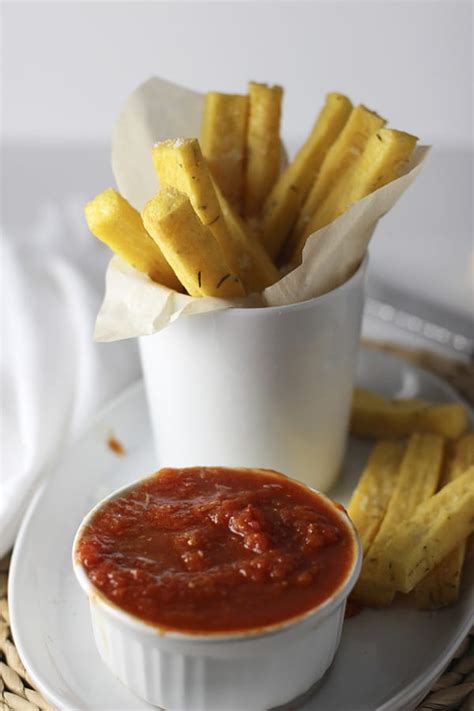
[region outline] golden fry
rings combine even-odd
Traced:
[[[398,478],[399,470],[405,448],[402,444],[391,441],[380,441],[374,446],[365,469],[353,494],[347,510],[358,531],[364,554],[366,553],[377,533],[384,517]]]
[[[329,150],[324,160],[316,180],[302,208],[288,244],[288,254],[292,253],[294,245],[304,233],[317,209],[323,202],[335,184],[354,163],[362,153],[370,136],[385,125],[386,121],[376,113],[359,104],[352,111],[340,134]]]
[[[436,491],[440,476],[444,451],[444,439],[437,434],[413,434],[410,438],[400,466],[399,472],[394,490],[389,502],[386,513],[374,543],[383,538],[403,520],[411,516],[421,502],[430,497]]]
[[[339,134],[347,120],[352,108],[350,100],[342,94],[332,93],[327,95],[325,105],[319,115],[310,135],[292,162],[278,179],[264,204],[263,213],[263,244],[272,259],[276,259],[281,251],[282,246],[296,219],[299,210],[316,178],[327,152]]]
[[[221,189],[223,194],[236,209],[240,209],[243,192],[244,180],[244,168],[247,134],[247,126],[249,107],[249,100],[248,96],[210,92],[205,97],[203,117],[201,132],[201,148],[213,177]]]
[[[255,250],[252,246],[253,237],[239,220],[212,178],[205,160],[202,155],[197,139],[179,139],[175,141],[166,141],[155,146],[153,150],[153,156],[160,183],[164,186],[172,187],[187,194],[195,211],[203,224],[209,227],[222,250],[232,273],[236,274],[247,289],[261,291],[269,277],[271,267],[268,259],[263,264],[263,258],[259,261]],[[267,276],[260,283],[257,278],[259,274],[263,275],[266,270]],[[279,277],[272,268],[270,279]]]
[[[360,577],[354,591],[354,598],[367,605],[389,605],[395,595],[395,590],[387,574],[386,547],[394,532],[411,517],[421,503],[433,495],[438,485],[444,455],[444,440],[440,436],[432,434],[414,434],[410,439],[402,461],[394,489],[387,508],[385,516],[364,560]]]
[[[455,439],[463,434],[466,430],[468,426],[468,415],[465,407],[460,402],[454,403],[442,404],[428,408],[420,418],[421,421],[418,427],[423,428],[422,431],[426,431],[437,432],[451,439]]]
[[[228,298],[243,296],[245,292],[239,279],[231,271],[220,247],[209,228],[203,226],[186,195],[174,190],[164,189],[146,204],[143,211],[143,219],[147,230],[160,247],[188,292],[192,296],[213,296]]]
[[[138,270],[149,275],[151,279],[171,289],[182,291],[182,287],[177,277],[159,247],[145,230],[140,214],[113,188],[109,188],[98,195],[85,205],[85,215],[90,230],[99,239],[105,243],[118,255]]]
[[[459,476],[467,469],[474,464],[474,432],[469,432],[461,437],[451,445],[451,450],[446,469],[446,474],[443,480],[443,485],[455,480]]]
[[[222,194],[215,183],[216,194],[230,235],[230,241],[240,266],[240,277],[248,294],[261,292],[266,287],[271,285],[279,280],[281,275],[259,241],[250,233],[249,229],[240,216],[236,213]]]
[[[396,592],[393,585],[388,584],[386,576],[376,576],[371,574],[364,560],[363,566],[366,565],[366,571],[363,576],[361,575],[353,591],[352,596],[354,600],[364,606],[371,607],[389,607],[393,602]]]
[[[263,205],[278,177],[280,169],[281,152],[280,129],[281,108],[283,89],[279,86],[270,86],[249,81],[249,115],[247,135],[247,150],[244,186],[244,214],[248,217],[254,217],[259,215]]]
[[[458,599],[462,572],[466,551],[466,541],[463,542],[450,552],[433,571],[420,581],[414,590],[417,607],[421,609],[437,609],[453,603]],[[443,484],[453,481],[467,469],[474,464],[474,432],[465,435],[453,444],[451,456],[447,466]]]
[[[400,527],[396,529],[387,543],[384,563],[385,573],[396,590],[408,593],[452,551],[464,541],[474,530],[474,465],[445,486],[436,494],[420,505],[414,515]]]
[[[453,550],[429,573],[417,584],[414,590],[415,602],[418,609],[431,610],[442,608],[454,603],[459,598],[460,585],[466,549],[466,542],[464,541]]]
[[[152,154],[155,167],[161,187],[170,187],[186,194],[203,225],[208,226],[225,253],[225,246],[229,239],[227,227],[223,218],[208,166],[203,156],[197,139],[177,139],[164,141],[155,145]]]
[[[299,264],[307,237],[314,232],[329,224],[342,214],[354,203],[400,176],[408,163],[416,144],[417,138],[405,132],[382,128],[370,137],[361,156],[355,161],[350,170],[346,171],[334,185],[324,201],[317,209],[297,245],[293,254],[292,263]]]
[[[351,433],[357,436],[372,438],[398,438],[408,436],[414,432],[433,432],[452,439],[459,437],[466,431],[468,424],[468,417],[466,409],[461,403],[457,402],[442,404],[435,404],[416,399],[396,400],[388,400],[379,395],[356,387],[354,391],[351,419]]]

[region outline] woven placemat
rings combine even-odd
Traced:
[[[36,689],[16,650],[9,622],[7,587],[10,556],[6,556],[0,563],[0,711],[51,711],[51,708]],[[467,637],[460,646],[449,665],[434,685],[431,691],[418,707],[416,711],[474,711],[474,626]],[[390,352],[402,357],[435,373],[447,381],[469,401],[474,404],[474,365],[457,363],[427,351],[417,351],[390,344],[367,341],[363,341],[365,346]]]

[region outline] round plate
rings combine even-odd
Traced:
[[[122,686],[102,663],[94,645],[87,602],[72,573],[71,548],[76,529],[86,512],[106,494],[156,469],[143,384],[139,383],[128,390],[101,413],[67,452],[32,503],[17,539],[11,568],[9,596],[14,638],[22,659],[39,689],[52,704],[61,709],[90,709],[130,711],[151,708]],[[341,644],[335,661],[323,685],[303,707],[307,711],[321,709],[336,711],[393,711],[410,709],[422,698],[453,653],[472,623],[474,583],[465,578],[461,597],[456,605],[438,612],[419,612],[405,601],[385,610],[366,610],[345,622]],[[359,359],[358,384],[389,396],[417,397],[439,401],[459,399],[451,388],[438,379],[403,361],[379,352],[362,350]],[[347,502],[367,458],[371,446],[361,441],[350,440],[340,483],[331,494],[336,499]],[[117,457],[106,444],[111,433],[124,445],[127,454]]]

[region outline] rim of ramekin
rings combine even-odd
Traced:
[[[207,633],[187,631],[183,631],[154,624],[128,612],[112,601],[92,583],[83,565],[77,558],[77,547],[83,531],[93,517],[103,506],[127,492],[139,486],[149,479],[154,478],[160,470],[121,487],[99,501],[83,518],[75,535],[72,548],[72,560],[74,572],[80,586],[90,600],[99,602],[111,617],[128,627],[149,635],[169,640],[191,643],[243,641],[276,635],[291,629],[314,621],[316,617],[319,623],[327,618],[349,595],[358,579],[362,563],[362,550],[358,533],[345,508],[340,508],[325,494],[304,483],[275,470],[249,467],[223,467],[219,465],[203,465],[202,469],[213,469],[254,470],[283,477],[319,496],[330,505],[350,532],[354,546],[354,556],[352,564],[346,576],[340,585],[330,597],[303,613],[273,624],[236,631],[211,631]],[[199,465],[185,468],[199,468]]]

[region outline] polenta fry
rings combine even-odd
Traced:
[[[358,531],[364,554],[367,552],[379,529],[396,484],[405,448],[402,444],[391,441],[380,441],[374,447],[349,504],[347,511]]]
[[[416,144],[417,138],[405,132],[382,128],[370,137],[361,156],[355,161],[350,170],[346,171],[334,185],[324,201],[317,209],[297,245],[292,257],[292,264],[298,264],[301,260],[302,253],[307,237],[314,232],[329,224],[346,211],[352,204],[399,177],[408,163]]]
[[[247,134],[247,149],[244,188],[244,213],[246,217],[254,217],[260,214],[262,206],[269,194],[279,175],[281,154],[280,129],[281,108],[283,89],[279,86],[270,86],[249,81],[249,114]]]
[[[218,186],[214,184],[217,196],[230,236],[230,241],[240,266],[240,277],[248,294],[259,293],[266,287],[271,285],[279,280],[281,275],[261,244],[249,231],[247,226],[237,213],[233,209],[222,194]]]
[[[281,251],[283,244],[297,217],[298,211],[303,203],[318,173],[327,152],[339,134],[347,120],[352,108],[350,100],[342,94],[332,93],[327,95],[325,104],[307,140],[291,163],[278,179],[265,202],[263,210],[263,244],[272,259],[276,259]]]
[[[464,541],[453,550],[429,573],[417,584],[414,590],[415,602],[418,609],[429,610],[439,609],[447,606],[455,602],[459,598],[460,585],[466,550],[466,542]]]
[[[437,609],[453,603],[458,599],[462,572],[466,551],[466,541],[463,541],[443,559],[439,565],[429,574],[420,581],[414,590],[416,605],[421,609]],[[465,435],[453,444],[451,456],[447,466],[443,484],[453,481],[467,469],[474,464],[474,432]]]
[[[443,486],[453,481],[467,469],[474,464],[474,432],[469,432],[461,437],[451,445],[451,455],[448,460],[446,471],[443,481]]]
[[[244,182],[244,168],[247,134],[247,124],[249,108],[249,98],[243,95],[227,94],[216,92],[210,92],[205,97],[203,117],[201,132],[201,148],[213,177],[232,206],[240,211]]]
[[[221,192],[217,194],[217,184],[213,180],[206,162],[202,155],[197,139],[179,139],[175,141],[165,141],[156,145],[153,150],[155,166],[161,185],[173,188],[186,194],[202,223],[210,229],[222,250],[232,272],[238,276],[244,286],[249,283],[252,290],[258,287],[253,274],[247,279],[250,262],[255,263],[255,256],[251,259],[249,246],[253,238],[247,231],[237,229],[235,219],[231,219],[232,212]],[[225,218],[222,209],[224,204],[229,224]],[[259,292],[263,287],[263,283],[258,288]]]
[[[387,400],[381,396],[356,387],[354,391],[350,428],[352,434],[357,436],[371,438],[399,438],[408,436],[414,432],[431,432],[439,434],[453,440],[462,435],[468,427],[468,417],[466,409],[461,403],[456,402],[441,404],[435,404],[416,399],[396,400]]]
[[[370,136],[385,125],[386,121],[376,113],[362,105],[358,105],[353,109],[341,132],[329,150],[324,160],[316,180],[303,206],[285,251],[291,254],[295,244],[306,230],[315,212],[325,199],[334,185],[353,164],[362,153]]]
[[[381,539],[386,537],[387,533],[412,514],[420,503],[429,497],[436,491],[440,476],[444,452],[444,439],[437,434],[414,434],[410,438],[400,466],[399,472],[394,490],[389,502],[386,513],[374,543]]]
[[[400,467],[393,493],[388,504],[385,516],[363,562],[360,578],[354,590],[354,598],[363,604],[376,605],[388,605],[393,599],[395,590],[387,573],[386,548],[387,542],[403,521],[403,526],[422,502],[433,495],[438,485],[444,455],[444,440],[440,436],[432,434],[414,434],[410,439]]]
[[[186,194],[203,225],[208,227],[225,252],[224,246],[229,240],[227,227],[223,218],[208,166],[203,156],[197,139],[179,139],[173,140],[167,140],[155,145],[152,152],[152,156],[161,187],[170,187]]]
[[[139,271],[147,274],[154,281],[177,291],[182,291],[182,287],[176,275],[158,246],[146,231],[139,213],[113,188],[108,188],[85,205],[85,215],[90,230],[95,236],[106,244],[118,255]]]
[[[395,589],[405,593],[409,592],[446,557],[448,553],[461,544],[474,530],[474,466],[471,466],[461,475],[444,487],[436,494],[420,505],[414,515],[400,527],[395,530],[391,538],[387,541],[384,564],[385,572]]]
[[[420,418],[421,424],[419,425],[420,431],[426,431],[437,432],[451,439],[455,439],[463,434],[468,427],[468,416],[466,408],[459,402],[442,404],[426,409]]]
[[[192,296],[217,296],[223,298],[242,297],[245,293],[239,279],[231,271],[220,247],[209,228],[203,226],[186,195],[175,190],[163,189],[146,204],[143,211],[143,219],[147,230],[160,247],[188,292]]]

